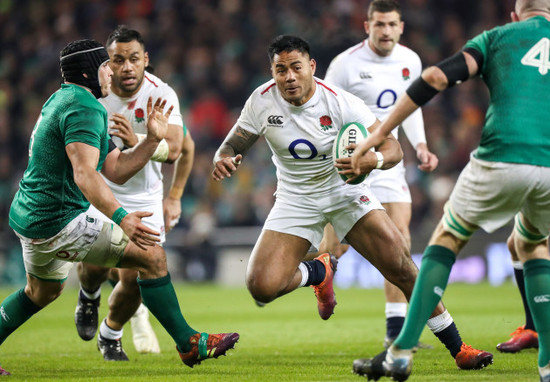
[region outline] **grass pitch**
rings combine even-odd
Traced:
[[[354,358],[376,355],[381,350],[385,330],[383,294],[381,290],[336,289],[338,303],[334,315],[326,322],[318,317],[315,298],[310,288],[303,288],[279,299],[263,308],[258,308],[244,288],[226,288],[210,285],[178,284],[176,287],[184,315],[189,323],[197,330],[215,332],[238,331],[241,337],[235,349],[230,351],[228,356],[206,361],[192,369],[182,364],[171,339],[158,322],[152,319],[163,353],[155,355],[141,355],[134,351],[129,324],[125,330],[123,343],[130,362],[104,362],[94,340],[85,343],[77,335],[73,319],[78,290],[68,288],[59,299],[32,318],[6,340],[0,348],[0,364],[11,372],[12,376],[0,379],[10,381],[43,381],[56,380],[79,381],[365,381],[350,372]],[[435,347],[430,350],[420,350],[415,357],[411,381],[538,381],[536,350],[532,349],[516,354],[500,354],[494,347],[524,321],[519,294],[512,282],[502,286],[450,284],[443,299],[452,314],[464,340],[475,347],[494,352],[494,364],[481,371],[458,370],[446,349],[427,329],[420,340]],[[100,318],[106,316],[108,287],[103,287],[103,303],[100,308]],[[0,288],[0,301],[17,288]]]

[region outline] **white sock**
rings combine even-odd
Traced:
[[[405,317],[407,312],[407,303],[402,303],[386,302],[385,307],[385,312],[386,318],[397,317]]]
[[[80,290],[82,293],[87,299],[94,300],[100,297],[101,293],[101,287],[98,288],[95,292],[91,293],[88,292],[83,289],[81,285]]]
[[[306,266],[302,261],[299,265],[298,269],[300,270],[302,277],[302,279],[298,287],[303,287],[306,283],[308,279],[309,273],[309,272]]]
[[[446,309],[443,313],[435,317],[429,319],[428,318],[427,325],[433,333],[438,333],[442,331],[451,325],[453,322],[452,316],[448,312]]]
[[[121,338],[123,334],[123,328],[119,331],[111,328],[106,324],[106,320],[103,320],[100,326],[100,327],[99,331],[101,336],[106,339],[116,340]]]

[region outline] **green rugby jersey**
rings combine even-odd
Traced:
[[[547,94],[550,90],[550,22],[540,15],[523,21],[510,23],[482,33],[466,43],[465,47],[473,48],[483,54],[483,63],[480,73],[490,91],[490,103],[486,116],[480,143],[475,156],[480,159],[490,161],[529,164],[550,167],[550,107]]]
[[[54,93],[44,105],[31,136],[29,148],[29,162],[11,206],[9,214],[9,225],[18,233],[29,238],[47,238],[55,235],[72,220],[81,213],[88,209],[89,203],[74,181],[72,165],[66,153],[65,146],[73,142],[81,142],[100,149],[98,171],[101,167],[108,151],[107,112],[92,94],[83,88],[73,84],[63,84],[60,90]]]

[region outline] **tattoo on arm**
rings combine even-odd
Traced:
[[[216,157],[219,159],[226,156],[234,156],[238,154],[242,154],[244,156],[250,147],[255,143],[259,136],[248,131],[238,126],[237,126],[235,130],[230,133],[226,138],[220,147],[217,153]]]

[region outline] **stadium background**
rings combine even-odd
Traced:
[[[156,74],[171,85],[179,95],[184,119],[196,143],[195,164],[184,195],[182,220],[168,238],[167,246],[173,275],[186,280],[214,280],[224,283],[242,283],[242,274],[251,247],[272,204],[275,187],[275,171],[265,142],[258,142],[241,167],[237,176],[221,184],[214,184],[210,179],[213,153],[238,116],[241,108],[253,89],[270,78],[266,47],[277,34],[296,34],[308,40],[318,64],[317,76],[323,78],[330,61],[335,55],[364,38],[365,0],[284,0],[278,1],[256,0],[131,0],[119,1],[95,0],[59,0],[54,2],[26,0],[0,0],[0,284],[21,283],[24,279],[19,244],[8,225],[8,209],[26,165],[29,137],[42,105],[59,86],[60,76],[58,61],[59,51],[71,40],[91,37],[103,43],[117,24],[125,24],[142,32]],[[428,144],[441,160],[434,174],[426,175],[416,169],[416,159],[407,141],[404,145],[409,182],[413,196],[413,216],[411,227],[414,253],[421,252],[442,212],[442,207],[458,175],[478,141],[487,102],[487,92],[481,80],[476,79],[440,95],[423,108]],[[419,53],[425,67],[460,49],[468,38],[486,29],[508,22],[515,0],[401,0],[406,30],[400,42]],[[494,283],[501,283],[510,273],[508,256],[503,245],[509,227],[491,236],[476,234],[461,256],[465,258],[456,268],[454,279],[475,282],[487,277]],[[373,274],[373,282],[366,286],[379,286]]]

